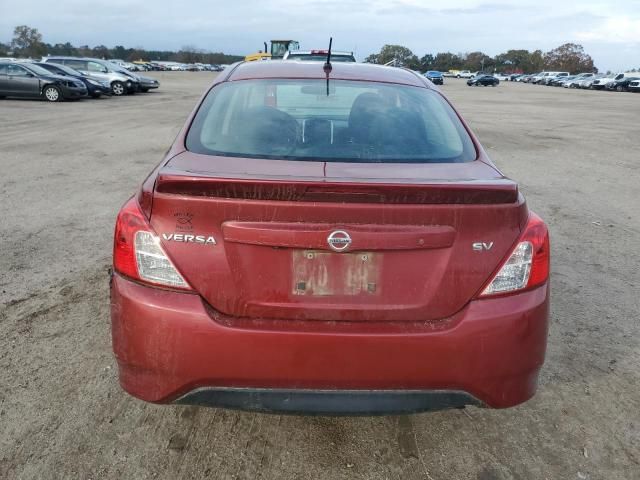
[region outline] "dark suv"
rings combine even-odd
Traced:
[[[438,71],[428,71],[423,75],[433,83],[437,85],[443,85],[444,81],[442,73]]]
[[[21,97],[42,98],[48,101],[55,102],[67,99],[75,99],[87,96],[87,90],[85,84],[79,80],[56,75],[36,65],[28,63],[6,62],[0,62],[0,97]]]

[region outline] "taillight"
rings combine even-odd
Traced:
[[[501,267],[481,293],[480,297],[516,293],[539,286],[548,280],[550,268],[550,246],[548,230],[542,219],[534,213],[530,213],[528,222],[516,245]]]
[[[160,245],[160,240],[151,227],[141,210],[136,199],[132,197],[123,207],[118,215],[115,228],[113,262],[115,271],[130,278],[150,284],[186,290],[191,290],[191,288],[176,269]]]

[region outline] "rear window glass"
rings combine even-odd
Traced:
[[[425,88],[368,82],[330,80],[328,96],[326,80],[291,80],[269,79],[227,82],[220,84],[210,91],[197,113],[186,139],[186,145],[189,150],[198,153],[221,156],[342,162],[401,163],[440,163],[465,162],[475,160],[476,152],[471,139],[453,110],[439,94]]]
[[[293,60],[316,61],[320,61],[325,62],[327,59],[327,54],[325,53],[312,54],[290,53],[286,59]],[[355,58],[351,55],[346,55],[332,54],[331,61],[336,62],[356,62]]]

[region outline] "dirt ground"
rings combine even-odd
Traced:
[[[638,194],[640,187],[640,94],[582,91],[504,83],[497,88],[468,88],[463,81],[449,80],[444,88],[480,137],[491,156],[507,175],[518,180],[532,208],[545,218],[551,229],[553,250],[553,301],[548,353],[537,397],[518,408],[496,411],[473,408],[417,415],[367,418],[336,418],[281,416],[189,407],[147,405],[120,391],[110,341],[108,283],[113,224],[117,210],[162,156],[213,74],[201,72],[170,72],[156,75],[162,83],[160,91],[128,97],[56,104],[0,99],[0,479],[113,479],[240,478],[491,480],[522,479],[640,479],[640,247],[640,220]]]

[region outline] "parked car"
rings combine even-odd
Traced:
[[[140,71],[140,66],[134,63],[128,62],[121,59],[110,59],[112,60],[108,60],[108,61],[121,67],[129,71],[134,72]]]
[[[476,405],[499,408],[520,404],[533,396],[545,354],[549,313],[549,239],[545,223],[528,209],[518,185],[499,172],[448,100],[422,76],[407,70],[374,65],[335,63],[327,81],[321,66],[311,62],[244,62],[219,74],[156,169],[145,179],[139,192],[122,207],[116,221],[110,303],[113,341],[121,386],[133,396],[152,402],[322,414],[360,414],[409,412]]]
[[[536,74],[532,74],[528,75],[526,79],[525,78],[525,83],[535,83],[535,81],[544,73],[538,73]]]
[[[579,82],[578,86],[582,89],[591,89],[594,82],[599,79],[603,78],[606,75],[602,74],[596,74],[590,77],[587,77]]]
[[[89,96],[93,98],[99,98],[103,95],[111,96],[111,87],[107,81],[101,80],[82,73],[64,65],[44,62],[36,62],[34,64],[54,74],[79,80],[84,83]]]
[[[568,77],[570,75],[569,72],[546,72],[546,73],[538,82],[538,84],[541,84],[549,86],[553,80],[560,79]]]
[[[618,76],[614,74],[610,74],[595,79],[590,87],[595,90],[604,90],[608,84],[613,82],[616,81],[616,76]]]
[[[472,78],[473,76],[473,74],[468,70],[464,70],[457,72],[456,77],[457,78]]]
[[[630,92],[640,92],[640,80],[634,80],[630,82],[628,87]]]
[[[502,81],[510,81],[511,76],[501,73],[494,73],[493,76],[499,80]]]
[[[558,76],[551,78],[553,79],[548,80],[548,85],[553,86],[559,87],[563,86],[565,82],[573,80],[576,77],[572,75],[567,75],[569,76]]]
[[[136,91],[147,92],[151,89],[157,89],[160,85],[158,80],[148,77],[135,73],[128,71],[124,68],[119,66],[115,66],[114,70],[130,78],[136,87]]]
[[[582,73],[575,76],[571,79],[567,81],[563,84],[563,87],[568,88],[579,88],[581,84],[581,82],[589,78],[591,78],[596,74],[592,73]]]
[[[67,99],[77,99],[87,96],[87,89],[82,81],[72,78],[56,75],[32,63],[22,62],[0,62],[0,98],[9,97],[41,98],[51,102],[57,102]]]
[[[326,61],[328,53],[328,50],[318,49],[313,50],[297,50],[285,52],[283,60],[292,60],[315,61]],[[332,50],[331,57],[331,62],[356,62],[353,52],[337,51]]]
[[[541,72],[532,76],[529,83],[536,84],[540,82],[544,77],[550,75],[550,72]]]
[[[521,81],[522,77],[526,76],[523,74],[512,74],[510,75],[509,76],[509,80],[512,81]]]
[[[606,89],[610,90],[614,90],[618,92],[629,91],[629,86],[632,81],[640,80],[639,76],[635,77],[625,77],[621,79],[611,82],[606,85]]]
[[[495,87],[501,82],[497,78],[491,75],[482,75],[477,77],[471,78],[467,81],[467,85],[472,86],[490,86]]]
[[[443,85],[444,83],[444,78],[441,72],[437,71],[428,71],[424,73],[424,76],[430,80],[433,83],[437,85]]]
[[[120,96],[129,93],[135,93],[138,89],[138,83],[131,75],[128,71],[110,62],[98,59],[73,57],[50,56],[43,58],[43,62],[50,63],[61,64],[92,76],[109,82],[113,95]]]
[[[638,76],[638,72],[622,72],[624,73],[610,74],[597,80],[593,82],[592,88],[597,89],[602,89],[609,88],[610,84],[629,78],[634,78]]]

